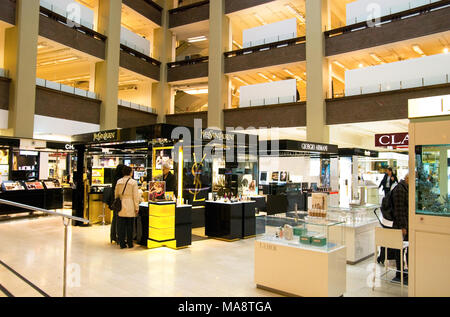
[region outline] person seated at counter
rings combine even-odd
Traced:
[[[171,169],[169,164],[167,163],[163,163],[162,168],[163,174],[163,178],[162,180],[166,182],[166,192],[172,192],[176,193],[177,188],[177,184],[175,176],[171,173]]]
[[[115,188],[115,198],[121,198],[122,208],[118,215],[118,237],[120,248],[123,249],[127,247],[133,248],[133,231],[134,221],[139,212],[139,207],[141,196],[139,193],[137,181],[132,178],[133,172],[132,168],[126,166],[122,168],[124,177],[119,180]]]

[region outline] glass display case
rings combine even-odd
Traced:
[[[450,179],[450,159],[450,145],[430,145],[428,146],[416,146],[416,168],[417,172],[416,183],[416,213],[425,215],[450,217],[450,197],[449,193]]]
[[[257,227],[257,241],[262,242],[280,244],[297,248],[325,252],[330,252],[345,246],[344,232],[342,222],[331,220],[314,218],[302,215],[298,217],[287,216],[283,214],[282,215],[264,216],[257,217],[256,223]]]
[[[343,222],[345,226],[356,227],[363,226],[367,224],[373,223],[377,223],[378,221],[374,212],[380,205],[372,205],[357,206],[341,207],[328,207],[327,218],[332,221]]]

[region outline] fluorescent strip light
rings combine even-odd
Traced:
[[[376,61],[381,64],[385,64],[385,62],[377,55],[375,53],[371,53],[370,56]]]
[[[138,83],[140,81],[137,79],[132,79],[134,80],[130,80],[119,82],[119,85],[130,84],[134,83]]]
[[[416,53],[422,56],[426,56],[426,55],[423,51],[419,45],[413,45],[412,48]]]
[[[243,49],[242,44],[241,46],[238,42],[237,43],[234,39],[232,43],[240,49]]]
[[[343,64],[338,61],[333,61],[334,64],[344,69],[344,70],[348,70],[348,68],[343,65]]]
[[[262,25],[266,25],[267,23],[264,19],[260,17],[257,13],[253,13],[253,15]]]
[[[39,63],[39,66],[44,66],[56,64],[56,61],[47,61],[49,62],[45,62]]]
[[[205,36],[198,36],[200,37],[195,37],[189,38],[186,40],[190,43],[200,42],[208,40],[207,39],[207,37]]]
[[[258,73],[258,75],[264,79],[270,81],[268,82],[273,82],[273,80],[272,80],[262,73]]]
[[[248,83],[242,79],[236,76],[235,76],[232,78],[246,85],[249,85],[249,83]]]
[[[205,89],[197,89],[189,90],[185,90],[183,91],[187,94],[194,95],[204,94],[208,94],[208,88],[203,88]]]
[[[299,21],[304,24],[306,21],[304,16],[295,8],[290,4],[286,4],[285,7],[293,14],[294,14]]]
[[[297,76],[290,71],[291,70],[285,69],[283,70],[283,71],[292,76],[294,77]]]
[[[78,60],[78,57],[70,57],[68,58],[62,59],[55,61],[59,63],[67,62],[71,61]]]

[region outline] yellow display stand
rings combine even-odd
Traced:
[[[173,249],[180,249],[185,247],[177,247],[176,235],[175,230],[176,225],[175,218],[176,206],[175,202],[149,202],[149,231],[148,248],[150,249],[162,247],[167,247]]]

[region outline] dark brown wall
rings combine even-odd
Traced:
[[[0,109],[7,110],[9,109],[9,95],[10,83],[10,79],[6,78],[0,77]]]
[[[6,22],[10,24],[15,25],[15,21],[16,9],[15,11],[16,6],[15,1],[11,0],[0,0],[0,20]]]
[[[172,82],[177,81],[197,78],[208,77],[208,70],[209,72],[208,62],[201,63],[170,68],[168,68],[168,82]]]
[[[258,128],[263,127],[271,128],[272,127],[301,127],[306,126],[306,105],[305,101],[300,103],[294,103],[279,105],[262,106],[256,107],[233,109],[224,110],[224,121],[225,127],[241,127],[245,128],[252,127]]]
[[[145,17],[150,20],[159,25],[161,25],[162,15],[161,11],[160,11],[156,8],[143,0],[122,0],[124,5],[128,6],[129,7]]]
[[[450,7],[426,13],[421,15],[400,20],[384,24],[380,27],[367,28],[362,30],[342,34],[326,39],[326,55],[330,56],[353,51],[391,43],[406,40],[450,30]]]
[[[160,80],[160,67],[155,65],[135,56],[129,54],[121,50],[120,57],[120,66],[127,69],[158,81]]]
[[[202,21],[209,20],[209,10],[210,8],[209,3],[204,5],[193,7],[182,11],[174,12],[169,13],[169,28],[174,28],[180,26],[194,23]]]
[[[118,111],[118,128],[129,128],[148,125],[152,125],[157,123],[157,115],[150,113],[137,110],[121,106],[119,106]]]
[[[228,58],[225,58],[225,73],[230,73],[252,69],[284,64],[303,61],[306,61],[306,48],[305,44],[294,45],[285,47],[277,48],[269,50],[256,52],[249,54],[236,56]]]
[[[411,99],[450,94],[450,84],[439,85],[420,88],[416,88],[380,93],[346,97],[331,100],[327,100],[327,125],[390,120],[403,119],[408,119],[408,100]]]
[[[208,112],[196,112],[192,113],[186,113],[178,114],[166,115],[166,123],[179,126],[194,127],[194,120],[197,119],[201,119],[202,121],[202,125],[204,128],[207,127],[208,116]]]
[[[101,101],[70,94],[38,86],[36,88],[36,106],[35,113],[38,115],[46,116],[95,124],[99,124],[100,120],[100,107]]]
[[[225,4],[225,8],[226,14],[232,13],[238,11],[250,8],[256,6],[272,2],[275,0],[226,0]]]
[[[81,51],[101,59],[105,59],[105,42],[93,38],[63,24],[42,15],[40,15],[39,30],[39,35],[51,40]]]

